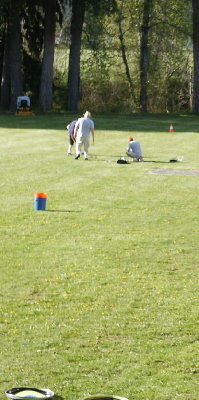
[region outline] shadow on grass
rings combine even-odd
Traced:
[[[138,113],[136,114],[129,114],[125,115],[109,114],[105,115],[95,114],[93,116],[96,130],[132,132],[148,132],[168,133],[171,122],[174,126],[174,134],[190,132],[199,133],[198,124],[199,116],[194,114],[146,114]],[[73,113],[55,113],[37,114],[34,116],[22,117],[0,112],[0,123],[1,127],[15,129],[27,130],[31,129],[40,130],[46,130],[48,132],[52,130],[58,130],[67,132],[66,129],[67,122],[68,123],[80,116]]]
[[[91,155],[90,158],[90,160],[100,162],[98,161],[109,162],[109,161],[114,162],[114,161],[116,162],[115,160],[111,160],[113,161],[104,158],[102,159],[98,159],[98,157],[104,157],[104,154],[103,156],[101,155]],[[144,163],[170,163],[170,161],[151,160],[144,160]],[[119,155],[107,155],[107,158],[115,158],[119,159],[123,156]],[[127,160],[130,161],[131,164],[131,161],[129,159]]]
[[[53,400],[63,400],[63,397],[55,394],[53,398],[55,399]]]
[[[170,161],[165,161],[151,160],[144,160],[144,163],[170,163]]]
[[[82,211],[72,210],[60,210],[56,209],[58,210],[44,210],[47,212],[52,212],[67,213],[79,213]]]

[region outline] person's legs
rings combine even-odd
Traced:
[[[73,137],[69,134],[69,142],[67,155],[71,155],[72,153],[72,147],[74,143],[75,142]]]
[[[76,143],[76,155],[75,159],[78,159],[79,158],[81,154],[82,140],[83,138],[81,137],[79,138],[77,138]]]
[[[72,155],[72,145],[70,144],[69,143],[67,155]]]
[[[133,152],[129,150],[125,153],[130,157],[134,159],[132,160],[133,162],[144,161],[142,156],[138,156],[133,153]]]
[[[89,143],[89,139],[85,137],[84,138],[84,158],[87,159],[88,159],[88,155]]]
[[[126,153],[129,157],[134,158],[136,158],[136,156],[132,151],[128,150],[127,152],[126,150]]]

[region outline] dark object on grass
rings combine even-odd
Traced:
[[[178,159],[177,158],[173,158],[168,161],[170,162],[178,162]]]
[[[117,160],[117,163],[120,164],[130,164],[125,158],[121,158]]]
[[[11,399],[22,400],[29,400],[34,398],[35,399],[41,399],[45,400],[54,397],[54,392],[49,389],[38,388],[26,387],[17,387],[19,388],[14,388],[10,389],[5,392],[7,398]]]

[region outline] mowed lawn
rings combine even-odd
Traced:
[[[144,116],[94,115],[96,143],[91,145],[89,161],[66,156],[68,139],[65,126],[78,115],[64,113],[23,117],[0,114],[1,156],[1,230],[0,353],[0,376],[2,399],[5,398],[4,391],[12,387],[25,386],[51,388],[58,398],[66,400],[83,400],[86,396],[99,393],[126,397],[130,400],[199,400],[199,326],[198,322],[199,222],[199,176],[150,174],[156,169],[199,170],[199,117],[191,115],[152,115]],[[125,155],[129,135],[140,141],[146,162],[117,165],[117,159]],[[34,196],[35,192],[46,192],[48,196],[47,211],[34,211]],[[183,156],[183,162],[169,163],[169,158]],[[169,127],[172,122],[175,132],[169,133]]]

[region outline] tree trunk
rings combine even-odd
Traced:
[[[122,26],[122,16],[120,12],[119,11],[118,20],[117,18],[118,23],[119,35],[120,45],[122,56],[123,62],[125,67],[126,75],[127,78],[130,91],[132,100],[132,103],[135,110],[136,99],[134,91],[134,86],[132,81],[128,63],[126,52],[126,48],[124,40],[124,36]]]
[[[19,3],[15,0],[10,0],[9,31],[9,50],[10,86],[11,95],[10,96],[10,109],[15,111],[16,105],[17,97],[23,94],[22,82],[21,59],[21,53],[22,55],[21,46],[21,32],[20,7]]]
[[[42,64],[42,70],[40,88],[40,94],[39,98],[40,108],[44,111],[52,109],[53,99],[53,71],[54,59],[55,37],[55,33],[56,11],[56,0],[45,0],[45,20],[44,43],[44,50]]]
[[[22,91],[22,83],[21,60],[21,36],[20,13],[20,8],[19,3],[14,0],[10,0],[8,6],[8,17],[5,26],[4,56],[3,62],[3,66],[1,86],[1,107],[4,109],[8,109],[15,110],[16,108],[17,97],[23,94]]]
[[[82,30],[84,18],[85,6],[85,0],[73,0],[72,3],[71,31],[71,40],[69,60],[68,84],[68,110],[78,110],[79,93],[80,75],[80,56],[81,44]]]
[[[194,80],[193,87],[193,111],[197,113],[199,113],[199,0],[192,0],[193,14],[193,47],[194,67],[194,71],[193,82]]]
[[[2,68],[1,85],[1,97],[0,104],[2,109],[9,109],[10,101],[10,74],[9,53],[9,38],[8,25],[8,21],[6,18],[5,22],[4,35],[4,41],[3,62]]]
[[[148,38],[150,26],[150,18],[151,14],[152,2],[154,0],[144,0],[144,4],[143,17],[141,28],[140,54],[140,87],[141,85],[140,92],[140,108],[142,112],[147,112],[148,110],[148,96],[147,92],[148,80],[148,67],[149,63],[148,44]]]

